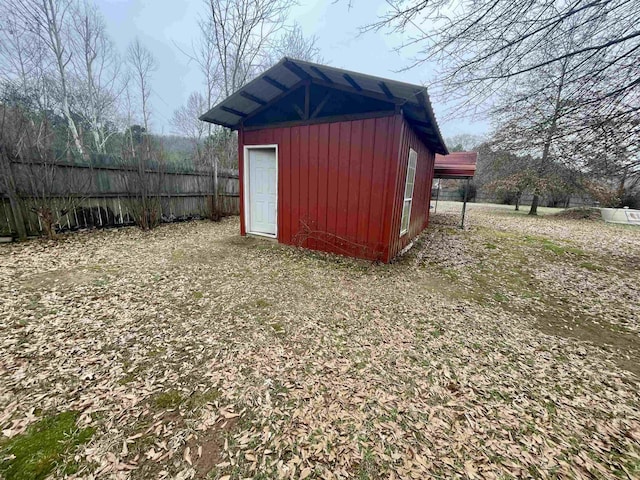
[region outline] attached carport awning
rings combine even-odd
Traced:
[[[461,179],[466,180],[466,184],[464,192],[462,214],[460,228],[464,228],[464,224],[469,183],[470,179],[474,176],[476,170],[478,154],[477,152],[453,152],[446,155],[435,154],[434,179]],[[440,188],[440,182],[438,182],[438,187],[436,193],[436,200],[434,214],[437,210]]]
[[[435,163],[434,178],[439,179],[465,179],[473,177],[476,171],[478,152],[453,152],[446,155],[436,154]]]

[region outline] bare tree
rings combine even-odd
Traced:
[[[197,164],[204,165],[206,161],[203,149],[204,145],[203,142],[208,129],[206,123],[199,120],[198,118],[207,108],[207,101],[205,97],[198,92],[192,92],[188,97],[186,105],[182,106],[174,111],[172,119],[172,124],[175,130],[175,132],[188,138],[192,144]]]
[[[629,203],[629,197],[637,196],[640,200],[640,144],[637,140],[640,136],[640,118],[632,122],[619,122],[617,118],[611,119],[593,116],[585,129],[579,133],[583,141],[576,144],[568,154],[580,159],[582,170],[593,178],[610,185],[621,204]]]
[[[152,229],[160,223],[160,204],[158,195],[161,191],[163,179],[161,152],[154,151],[153,155],[157,158],[152,158],[152,151],[151,138],[149,134],[150,114],[151,75],[156,68],[156,62],[150,51],[137,39],[128,48],[127,57],[132,73],[132,80],[140,100],[140,110],[142,117],[142,128],[132,124],[133,113],[131,88],[127,88],[126,94],[129,125],[127,133],[129,144],[124,146],[121,157],[124,165],[130,167],[130,172],[126,173],[123,178],[124,186],[129,195],[129,210],[133,212],[135,222],[143,229]],[[150,167],[153,163],[157,165],[155,174]]]
[[[449,136],[445,140],[447,147],[450,152],[461,151],[470,151],[478,147],[483,143],[484,137],[480,135],[465,133]]]
[[[269,64],[271,57],[270,48],[274,39],[284,30],[287,13],[296,0],[203,0],[206,10],[199,22],[200,34],[199,41],[192,46],[192,51],[184,53],[198,65],[204,77],[206,89],[206,107],[200,114],[209,109],[220,99],[231,95],[255,76],[261,69]],[[234,134],[228,135],[219,128],[207,123],[206,130],[205,155],[213,166],[214,189],[212,218],[217,218],[218,169],[221,160],[218,156],[220,152],[229,152],[237,140]],[[221,140],[227,142],[224,146],[220,144]]]
[[[303,32],[299,24],[295,23],[292,27],[288,27],[284,29],[284,33],[273,42],[269,49],[269,53],[271,59],[269,63],[274,64],[283,57],[289,57],[300,60],[321,63],[324,61],[320,54],[320,50],[317,44],[317,36],[306,37]]]
[[[155,59],[149,50],[137,38],[128,46],[127,59],[132,71],[132,77],[138,91],[142,118],[142,123],[146,132],[149,132],[150,113],[151,75],[157,68]]]
[[[558,141],[557,133],[566,103],[563,91],[565,87],[567,64],[566,59],[559,67],[556,78],[555,92],[548,96],[546,90],[544,95],[531,95],[525,104],[514,99],[512,94],[505,96],[501,105],[493,110],[493,116],[500,116],[501,128],[501,133],[506,136],[497,139],[503,147],[522,152],[534,152],[538,147],[541,151],[536,163],[533,167],[537,176],[544,178],[548,171],[553,153],[552,149]],[[529,215],[536,215],[540,196],[542,192],[533,188],[534,195]],[[527,84],[529,93],[539,87],[535,80]],[[523,97],[522,89],[514,95],[519,100]]]
[[[599,24],[590,24],[587,30],[579,28],[584,16],[578,14],[555,28],[559,36],[553,46],[538,48],[536,55],[530,55],[542,66],[521,75],[518,81],[507,84],[502,90],[491,111],[499,132],[495,139],[502,148],[518,153],[531,155],[535,160],[530,167],[538,178],[547,179],[555,162],[569,164],[574,168],[583,165],[585,161],[577,156],[575,152],[593,145],[594,138],[584,134],[590,128],[595,112],[608,107],[593,104],[588,100],[597,96],[596,90],[600,87],[598,79],[587,74],[599,65],[602,57],[585,53],[568,55],[594,35],[593,29]],[[534,196],[529,214],[536,215],[540,196],[543,192],[533,188]],[[559,56],[563,57],[559,61],[547,62],[544,59],[553,59]],[[614,117],[622,123],[624,116]]]
[[[580,69],[581,75],[571,75],[568,86],[578,86],[585,82],[591,83],[591,95],[579,99],[580,104],[598,108],[610,115],[623,116],[631,115],[639,111],[638,96],[640,89],[640,2],[627,0],[572,0],[565,2],[550,0],[529,0],[514,2],[487,0],[433,0],[388,0],[389,11],[378,21],[363,30],[387,28],[412,36],[404,45],[420,49],[409,69],[436,60],[442,67],[437,83],[440,92],[459,101],[458,107],[467,112],[479,109],[507,84],[520,80],[529,73],[536,72],[542,77],[545,68],[571,60],[572,68]],[[553,51],[570,34],[582,40],[553,55],[539,54]],[[586,63],[573,62],[577,57]]]
[[[22,103],[26,109],[43,108],[39,101],[43,97],[41,75],[45,61],[41,43],[38,37],[24,25],[16,11],[7,5],[0,7],[0,78],[4,85],[5,95],[4,102],[8,102],[8,96],[16,100],[12,103]]]
[[[76,106],[89,125],[95,151],[103,154],[105,150],[105,144],[109,136],[107,125],[108,117],[113,115],[113,110],[125,84],[120,66],[120,60],[113,44],[107,34],[104,19],[95,5],[84,2],[74,9],[71,16],[72,20],[72,44],[75,54],[72,58],[72,64],[76,75],[78,79],[75,97]]]
[[[294,0],[207,0],[208,14],[202,25],[206,29],[203,33],[212,37],[210,43],[213,47],[218,76],[218,89],[223,96],[229,96],[253,78],[268,61],[268,52],[269,42],[283,30],[289,9],[294,4]]]
[[[77,126],[71,111],[70,105],[69,65],[71,58],[69,20],[74,4],[74,0],[17,0],[12,4],[21,25],[21,30],[32,32],[37,40],[44,46],[51,56],[57,77],[61,111],[64,116],[76,150],[80,155],[84,155],[84,150]]]

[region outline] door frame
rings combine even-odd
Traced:
[[[278,144],[263,144],[261,145],[244,145],[243,150],[243,177],[244,191],[243,200],[244,204],[245,228],[247,234],[262,236],[270,238],[278,238],[278,188],[279,184],[278,171],[278,165],[279,161],[278,152]],[[274,149],[275,153],[276,181],[276,211],[275,234],[269,234],[261,232],[255,232],[251,231],[252,224],[251,221],[251,205],[250,201],[251,197],[250,172],[250,151],[256,149]]]

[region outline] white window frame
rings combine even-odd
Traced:
[[[417,152],[410,147],[408,158],[402,207],[401,213],[400,232],[400,237],[408,233],[410,227],[412,204],[413,194],[415,186],[415,179],[417,167]],[[405,205],[408,205],[406,228],[403,228],[405,216]]]

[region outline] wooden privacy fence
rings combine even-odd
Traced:
[[[168,222],[207,217],[212,213],[215,179],[211,168],[199,168],[179,169],[151,163],[145,166],[119,164],[112,160],[102,160],[93,164],[29,162],[12,160],[6,165],[1,174],[11,176],[18,201],[11,202],[7,188],[8,182],[0,182],[0,235],[17,235],[18,230],[14,220],[21,217],[28,235],[40,235],[44,229],[35,210],[36,205],[49,204],[54,213],[55,227],[60,230],[134,224],[136,204],[143,196],[153,202],[160,221]],[[221,169],[218,173],[218,212],[223,215],[235,215],[239,213],[239,183],[237,170]],[[21,215],[14,215],[16,207]]]

